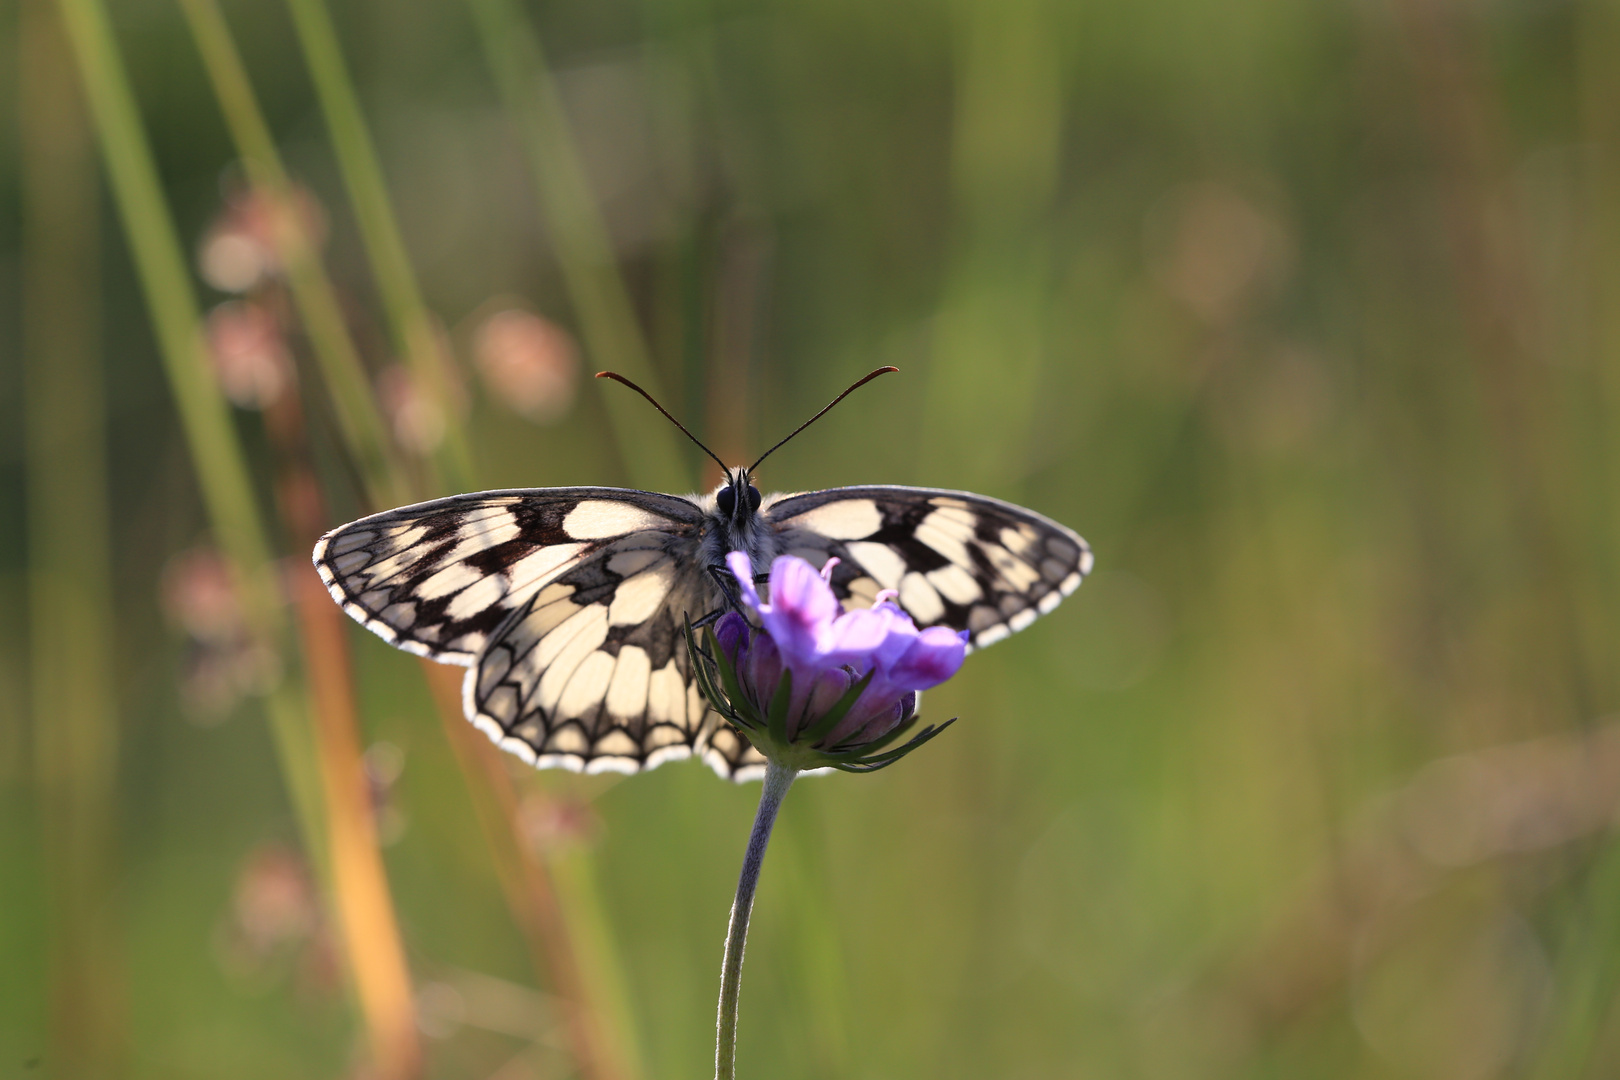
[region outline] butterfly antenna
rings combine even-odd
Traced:
[[[804,430],[835,406],[856,389],[884,374],[898,371],[898,367],[886,366],[872,371],[851,385],[826,406],[803,423],[791,433],[768,450],[748,469],[749,474],[753,472],[767,457]]]
[[[615,372],[603,371],[596,374],[595,378],[607,378],[618,382],[637,392],[647,400],[662,414],[721,467],[724,476],[731,478],[731,471],[720,458],[699,440],[646,391],[631,380]]]

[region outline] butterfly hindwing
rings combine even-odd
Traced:
[[[704,518],[700,509],[689,500],[639,491],[607,488],[557,488],[482,492],[413,505],[367,517],[326,534],[314,549],[314,563],[329,591],[351,616],[395,646],[443,663],[472,664],[498,627],[542,585],[620,536],[641,530],[695,538]]]
[[[864,486],[833,489],[767,500],[762,510],[777,529],[782,553],[797,554],[820,566],[830,554],[842,560],[831,580],[841,599],[870,604],[880,588],[897,590],[897,601],[920,626],[942,625],[971,632],[972,647],[981,648],[1024,628],[1074,590],[1092,567],[1090,548],[1075,532],[1023,507],[966,492],[891,486]]]
[[[466,679],[463,698],[469,718],[505,748],[540,766],[559,765],[589,771],[634,771],[703,749],[707,708],[690,677],[680,625],[688,612],[696,619],[719,599],[709,576],[696,564],[694,540],[650,529],[613,539],[539,588],[498,629]]]

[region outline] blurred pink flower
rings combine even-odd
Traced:
[[[397,362],[386,367],[377,376],[377,394],[397,442],[408,451],[418,455],[430,454],[443,440],[447,427],[446,418],[442,407],[423,391],[410,370]]]
[[[249,291],[281,270],[276,233],[275,204],[270,195],[252,187],[242,186],[228,194],[224,208],[203,236],[198,252],[199,271],[206,282],[218,291],[238,293]],[[306,189],[295,187],[292,198],[298,222],[313,246],[319,247],[325,237],[325,217],[319,203]]]
[[[522,798],[517,815],[520,832],[533,850],[541,855],[563,849],[594,844],[602,829],[601,819],[587,803],[532,790]]]
[[[208,315],[206,329],[210,357],[224,393],[235,404],[242,408],[263,409],[273,405],[295,381],[295,369],[276,317],[261,305],[244,301],[228,301],[215,307]]]
[[[550,423],[562,417],[574,403],[580,362],[572,338],[565,330],[545,318],[520,309],[504,309],[491,314],[481,324],[475,333],[474,358],[490,396],[535,423]]]
[[[396,744],[386,741],[378,741],[367,747],[363,756],[363,765],[375,818],[379,843],[388,847],[403,837],[407,823],[406,815],[394,793],[394,788],[403,772],[406,753]]]
[[[224,719],[244,696],[265,693],[278,682],[282,671],[277,653],[249,636],[228,566],[219,553],[207,548],[194,548],[173,557],[163,571],[160,586],[160,604],[168,620],[187,635],[188,644],[180,678],[181,701],[188,717],[201,724],[212,724]]]
[[[319,910],[309,873],[303,859],[293,850],[278,844],[264,844],[251,852],[238,873],[232,897],[232,923],[242,942],[255,953],[263,956],[289,943],[298,943],[313,933],[318,922]]]
[[[277,842],[262,843],[249,852],[237,872],[229,905],[213,934],[215,955],[227,974],[238,980],[265,987],[291,975],[300,990],[326,996],[340,987],[340,974],[335,947],[309,867],[300,852]]]
[[[215,643],[239,637],[242,632],[241,610],[227,563],[220,554],[210,548],[198,547],[183,552],[170,559],[161,576],[161,600],[163,609],[170,621],[201,642]]]

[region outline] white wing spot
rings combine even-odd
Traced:
[[[613,715],[625,718],[639,716],[647,706],[651,675],[650,660],[644,649],[633,645],[623,645],[620,649],[611,681],[608,687],[605,700],[607,711]]]
[[[594,752],[599,755],[609,755],[619,757],[634,757],[639,753],[640,747],[627,733],[619,729],[614,729],[600,739],[594,748]],[[601,768],[604,764],[593,760],[592,765]]]
[[[967,552],[965,541],[973,536],[970,528],[964,536],[960,522],[948,516],[958,511],[936,510],[921,522],[915,530],[915,537],[952,562],[961,565],[971,565],[971,558]]]
[[[1012,616],[1009,620],[1008,624],[1012,632],[1019,632],[1033,623],[1037,617],[1037,611],[1031,608],[1025,608]]]
[[[686,734],[680,729],[666,724],[661,724],[650,728],[644,738],[645,745],[650,748],[660,750],[672,747],[678,747],[685,749]]]
[[[587,545],[581,544],[558,544],[538,548],[511,565],[505,572],[513,589],[525,589],[541,581],[572,560]]]
[[[882,513],[871,499],[847,499],[821,505],[790,519],[791,526],[810,530],[831,539],[844,540],[857,540],[870,536],[881,528],[883,522]]]
[[[684,700],[685,692],[684,681],[672,658],[667,665],[651,675],[649,684],[648,711],[649,720],[655,723],[680,724],[684,722]]]
[[[675,576],[675,564],[667,560],[663,565],[622,581],[615,591],[609,614],[609,625],[629,625],[641,623],[655,614],[669,592]]]
[[[1010,636],[1011,631],[1005,624],[994,626],[978,635],[975,641],[975,648],[985,648]]]
[[[378,536],[375,532],[367,530],[355,530],[331,539],[326,553],[333,555],[339,555],[348,553],[368,544]]]
[[[481,577],[454,597],[446,607],[446,614],[449,619],[460,622],[500,602],[507,593],[507,583],[504,574],[492,573]]]
[[[659,547],[638,547],[616,552],[608,561],[607,566],[609,571],[622,577],[630,577],[645,569],[654,562],[665,556],[665,552]]]
[[[944,615],[945,609],[939,594],[922,574],[911,571],[902,578],[899,589],[899,603],[920,624],[932,623]]]
[[[977,514],[964,503],[957,500],[935,498],[931,504],[938,508],[929,514],[927,520],[932,522],[937,526],[964,539],[972,537],[979,519]]]
[[[557,752],[582,756],[589,748],[589,744],[582,730],[577,725],[569,724],[559,728],[552,733],[545,748],[550,752]]]
[[[626,502],[603,500],[586,500],[579,503],[564,519],[563,529],[571,537],[577,540],[600,539],[613,537],[643,529],[657,528],[668,524],[668,519]]]
[[[1000,530],[999,537],[1001,544],[1013,553],[1021,556],[1026,554],[1035,544],[1037,537],[1036,532],[1030,527],[1026,525],[1006,526]]]
[[[894,549],[883,543],[871,542],[852,542],[847,545],[851,558],[860,564],[881,588],[896,589],[906,569],[904,560]]]
[[[452,563],[428,576],[415,590],[420,598],[430,600],[456,593],[478,582],[486,576],[465,563]]]
[[[872,578],[863,576],[850,581],[848,586],[849,596],[845,607],[856,608],[870,608],[875,604],[879,586]]]
[[[604,605],[592,604],[580,609],[540,641],[519,666],[527,675],[543,670],[536,694],[541,710],[549,712],[554,708],[575,668],[605,641],[608,632],[607,609]]]
[[[379,614],[379,619],[389,625],[391,629],[397,626],[408,626],[414,623],[417,617],[417,611],[415,602],[402,602],[391,605]]]
[[[573,587],[553,584],[542,591],[521,623],[521,636],[538,644],[530,648],[517,664],[519,681],[528,682],[548,662],[554,653],[579,628],[569,629],[563,626],[586,609],[568,599]]]
[[[975,577],[960,565],[952,564],[928,572],[927,579],[942,596],[955,603],[964,605],[970,604],[982,596],[982,591]]]
[[[1044,595],[1038,602],[1037,607],[1040,614],[1048,614],[1060,603],[1063,597],[1063,593],[1056,591],[1052,591]]]
[[[1005,549],[994,545],[980,545],[983,551],[997,571],[1004,577],[1011,591],[1019,593],[1027,592],[1039,579],[1039,574],[1031,567]]]
[[[559,700],[555,717],[588,717],[606,695],[614,672],[616,658],[599,650],[587,655],[575,670]]]
[[[517,537],[522,533],[517,521],[510,511],[502,509],[494,515],[476,522],[464,524],[458,536],[456,546],[446,557],[447,561],[459,561],[479,552],[490,549]]]

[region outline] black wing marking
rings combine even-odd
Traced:
[[[972,647],[983,648],[1029,625],[1076,589],[1093,565],[1088,544],[1070,529],[1020,506],[965,492],[892,486],[859,486],[770,498],[761,510],[777,531],[780,550],[820,565],[832,554],[842,560],[831,578],[840,598],[870,604],[880,588],[898,590],[898,602],[920,626],[941,625],[972,632]]]
[[[655,531],[695,547],[704,518],[701,510],[688,499],[627,489],[584,487],[493,491],[451,497],[376,514],[329,532],[315,547],[312,561],[331,594],[351,616],[395,646],[440,662],[472,664],[498,627],[544,585],[627,532]]]

